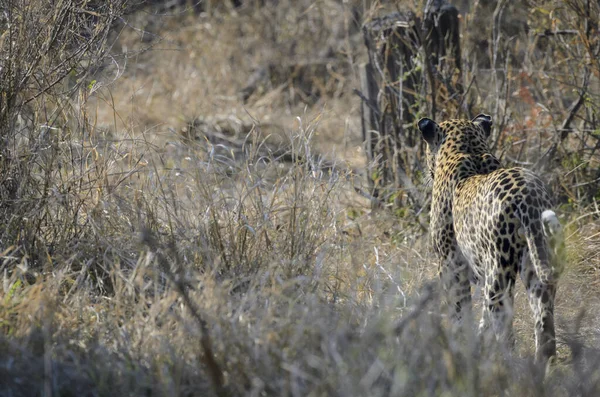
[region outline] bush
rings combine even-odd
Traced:
[[[4,226],[0,232],[0,240],[14,262],[22,262],[29,276],[34,276],[43,269],[50,272],[66,259],[81,266],[93,256],[105,253],[107,247],[95,232],[92,219],[105,194],[119,181],[112,163],[123,154],[121,149],[103,139],[88,118],[86,100],[101,84],[93,78],[107,61],[110,45],[108,39],[111,28],[125,9],[125,1],[78,1],[6,0],[1,5],[0,29],[3,33],[0,42],[0,84],[2,91],[0,102],[0,223]]]

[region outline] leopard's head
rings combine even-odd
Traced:
[[[487,140],[491,132],[491,128],[493,124],[490,116],[484,114],[480,114],[470,121],[457,119],[445,121],[439,124],[428,118],[419,119],[418,126],[423,138],[427,144],[426,153],[426,159],[429,175],[433,181],[440,153],[456,153],[460,152],[468,154],[480,155],[489,152],[487,144]]]

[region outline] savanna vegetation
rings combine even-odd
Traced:
[[[437,266],[427,248],[428,208],[408,204],[399,208],[391,197],[373,203],[368,191],[366,158],[361,134],[359,65],[367,60],[361,28],[374,17],[405,9],[421,16],[429,1],[331,0],[147,1],[134,0],[0,0],[0,396],[505,396],[600,396],[600,153],[600,5],[593,0],[456,1],[460,14],[464,96],[439,102],[434,116],[425,106],[417,117],[471,117],[483,111],[495,119],[492,147],[504,164],[533,168],[552,186],[569,250],[557,297],[558,361],[547,373],[533,363],[533,324],[522,285],[517,286],[515,313],[516,346],[477,334],[474,317],[457,329],[448,323],[437,283]],[[429,187],[424,178],[417,188],[426,198]],[[412,173],[423,173],[423,163],[416,161]]]

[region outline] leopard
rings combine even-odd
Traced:
[[[428,172],[432,182],[430,220],[430,240],[452,319],[460,323],[464,313],[472,309],[472,284],[480,285],[483,291],[482,313],[479,328],[480,334],[490,329],[497,338],[513,339],[513,310],[515,282],[518,275],[524,284],[535,321],[535,361],[542,363],[554,362],[556,355],[556,341],[554,315],[554,305],[559,277],[564,263],[564,241],[562,227],[554,208],[550,191],[540,177],[532,171],[522,167],[504,167],[490,149],[488,141],[493,126],[492,117],[480,114],[473,119],[452,119],[438,123],[428,118],[419,119],[417,125],[426,144],[425,157]]]

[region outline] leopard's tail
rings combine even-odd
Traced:
[[[531,259],[533,265],[538,278],[542,283],[549,284],[555,283],[563,269],[565,258],[565,248],[562,227],[555,212],[551,210],[544,210],[539,219],[529,219],[529,225],[523,225]]]

